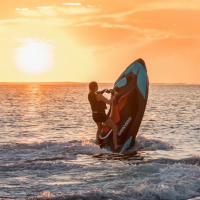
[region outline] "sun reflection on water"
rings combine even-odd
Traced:
[[[26,93],[25,91],[26,97],[26,101],[24,106],[25,106],[24,120],[27,125],[28,122],[29,127],[27,128],[27,132],[30,136],[24,141],[28,142],[40,142],[44,141],[46,137],[44,135],[40,135],[41,130],[44,128],[44,124],[42,119],[41,116],[40,109],[41,111],[41,102],[42,90],[42,86],[40,85],[31,84],[26,86]],[[31,135],[32,132],[34,137],[30,137]]]

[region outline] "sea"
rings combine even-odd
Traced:
[[[123,155],[113,153],[101,148],[95,144],[96,126],[92,119],[90,106],[87,98],[88,84],[60,83],[52,83],[2,84],[0,86],[0,199],[47,199],[58,200],[62,199],[77,200],[193,200],[200,199],[200,85],[150,85],[147,106],[136,140],[136,144]],[[112,88],[112,84],[101,84],[99,89]]]

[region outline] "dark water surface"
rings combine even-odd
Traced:
[[[88,89],[86,85],[42,85],[38,84],[16,85],[0,85],[0,199],[25,199],[29,198],[46,199],[135,199],[143,200],[172,199],[180,200],[185,199],[198,199],[200,195],[200,92],[200,86],[174,85],[151,85],[147,107],[137,138],[135,147],[129,150],[126,155],[112,154],[94,144],[96,128],[91,117],[91,113],[87,98]],[[113,87],[110,85],[101,85],[101,89]]]

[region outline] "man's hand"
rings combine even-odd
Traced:
[[[114,94],[115,96],[119,95],[119,93],[115,91]]]

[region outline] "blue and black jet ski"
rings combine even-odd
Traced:
[[[118,149],[118,152],[123,153],[128,149],[134,146],[135,140],[137,134],[144,114],[147,102],[148,96],[149,86],[149,82],[145,63],[142,59],[138,59],[128,66],[124,72],[120,76],[115,83],[113,90],[117,91],[119,94],[114,101],[109,110],[108,115],[117,124],[118,128],[118,144],[122,145],[121,149]],[[104,125],[99,136],[100,138],[100,147],[114,152],[113,137],[112,129],[108,126]]]

